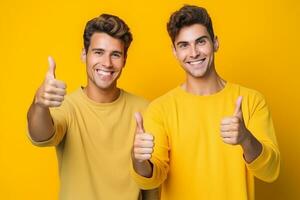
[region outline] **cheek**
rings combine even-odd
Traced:
[[[214,52],[214,50],[212,46],[208,46],[203,48],[202,47],[201,52],[202,52],[207,55],[212,55]]]
[[[176,51],[176,56],[178,60],[182,62],[185,61],[186,57],[187,57],[187,53],[184,51],[178,51],[177,53]]]
[[[122,69],[124,67],[125,61],[124,59],[119,59],[121,60],[113,60],[112,62],[114,67],[118,69]]]
[[[87,65],[86,68],[87,74],[92,75],[93,74],[93,70],[91,66]]]
[[[87,59],[87,64],[90,65],[94,65],[97,61],[97,57],[93,56],[89,56]]]

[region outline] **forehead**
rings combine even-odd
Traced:
[[[124,42],[121,40],[113,37],[105,33],[97,33],[97,32],[93,34],[90,40],[90,49],[103,49],[109,51],[118,51],[123,52],[124,50]]]
[[[175,39],[175,43],[183,41],[188,42],[192,42],[199,38],[199,37],[206,36],[209,38],[210,38],[209,34],[206,27],[200,24],[193,24],[193,25],[182,27],[184,28],[181,28],[178,34]]]

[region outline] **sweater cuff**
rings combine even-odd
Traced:
[[[148,178],[140,175],[135,171],[132,164],[131,165],[131,169],[130,167],[131,174],[135,182],[137,183],[138,187],[144,190],[148,190],[156,188],[155,184],[152,183],[155,183],[155,178],[157,175],[157,170],[155,166],[152,161],[151,162],[153,165],[152,177]]]
[[[262,168],[265,164],[265,162],[269,160],[270,153],[264,143],[262,143],[262,150],[259,156],[254,160],[250,163],[248,163],[245,161],[248,168],[248,169],[252,170],[256,170]]]

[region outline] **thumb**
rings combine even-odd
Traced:
[[[234,112],[234,116],[236,116],[242,119],[242,103],[243,97],[241,96],[239,96],[236,102],[235,111]]]
[[[47,79],[55,79],[55,74],[56,64],[54,60],[50,55],[48,58],[48,67],[49,65],[48,70],[46,76]]]
[[[146,132],[144,130],[143,122],[143,118],[140,112],[136,112],[135,114],[136,126],[136,131],[137,135],[138,133],[142,133]]]

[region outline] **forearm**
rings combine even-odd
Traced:
[[[52,119],[49,108],[43,107],[39,105],[38,105],[33,102],[30,107],[27,114],[28,127],[30,136],[33,140],[38,142],[47,140],[53,136],[54,132],[54,127]]]
[[[153,166],[152,165],[148,160],[142,162],[136,161],[134,158],[133,160],[133,167],[135,171],[135,172],[144,177],[148,178],[152,177],[153,170]]]
[[[262,144],[255,138],[251,132],[247,130],[247,136],[244,141],[243,141],[241,145],[243,150],[244,158],[247,163],[251,163],[253,161],[261,154],[262,150]]]

